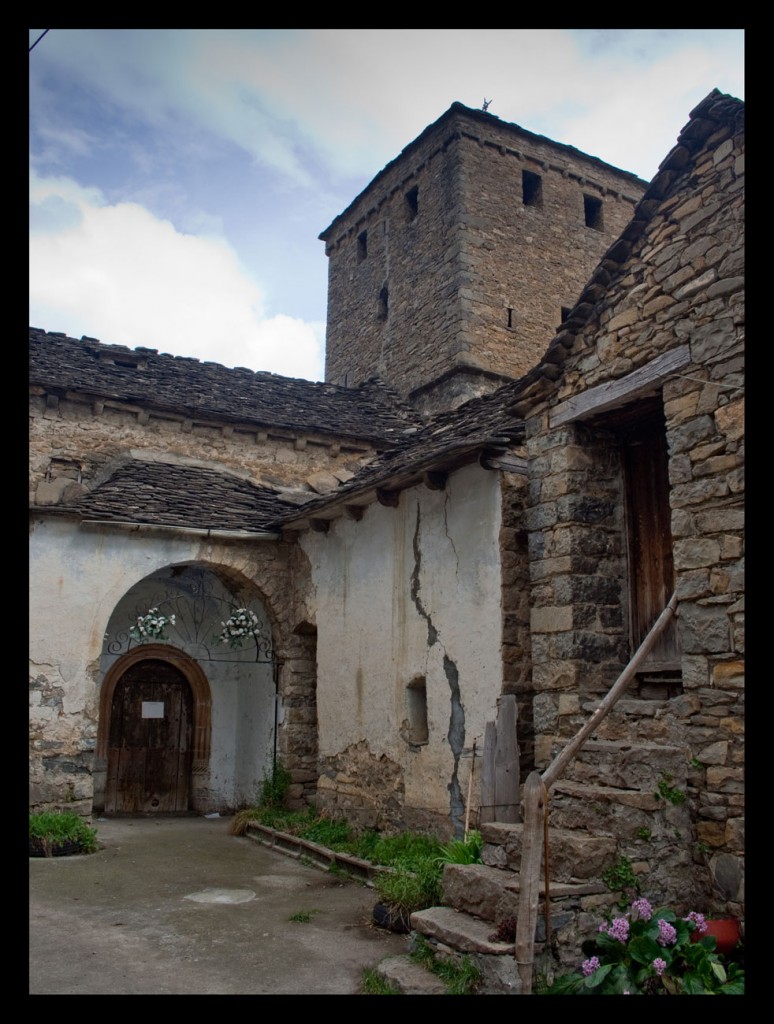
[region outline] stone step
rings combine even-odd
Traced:
[[[399,955],[386,958],[379,963],[375,969],[376,973],[386,984],[395,989],[401,994],[410,995],[444,995],[448,993],[443,982],[432,973],[420,965],[413,962],[408,955]]]
[[[466,913],[447,907],[432,907],[411,914],[411,928],[427,937],[432,938],[458,952],[501,956],[509,954],[513,955],[514,944],[491,939],[493,926],[491,921],[483,921]]]
[[[410,920],[415,934],[423,938],[424,942],[435,948],[435,960],[450,959],[459,961],[463,958],[471,959],[478,971],[480,979],[478,994],[518,994],[522,989],[514,954],[514,942],[499,941],[493,934],[493,924],[447,907],[435,907],[413,913]]]
[[[518,873],[480,864],[465,865],[446,864],[443,877],[443,898],[446,905],[487,921],[497,924],[517,914],[520,889]],[[561,900],[607,892],[606,886],[599,880],[572,883],[550,882],[550,893],[552,901]],[[544,884],[541,878],[540,891],[544,895]]]
[[[568,767],[566,777],[574,782],[620,789],[625,791],[634,790],[652,794],[662,773],[667,771],[676,779],[685,779],[687,768],[684,748],[664,742],[647,742],[633,743],[627,740],[612,740],[591,738],[581,749],[572,765]]]
[[[549,831],[549,842],[552,888],[554,882],[571,884],[589,880],[598,880],[603,872],[616,859],[617,841],[611,837],[592,836],[580,831],[567,828],[557,828],[552,826]],[[518,871],[521,866],[523,823],[509,824],[496,822],[483,824],[480,830],[485,843],[482,859],[487,866]]]

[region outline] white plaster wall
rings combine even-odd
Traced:
[[[99,689],[104,673],[115,658],[105,652],[104,636],[129,627],[135,605],[156,603],[160,586],[147,578],[166,566],[202,562],[231,564],[235,561],[233,544],[227,550],[193,537],[78,528],[73,522],[42,517],[34,523],[30,546],[30,678],[41,682],[30,689],[30,731],[33,748],[73,753],[94,750],[97,736]],[[210,808],[239,806],[253,802],[265,769],[270,764],[274,738],[274,686],[271,665],[254,663],[254,652],[231,652],[225,647],[213,651],[220,660],[202,660],[200,650],[177,629],[169,627],[170,641],[199,660],[212,689],[211,774],[206,788]],[[265,610],[257,599],[249,601],[268,637],[272,634]],[[208,638],[220,629],[220,610],[202,632]]]
[[[500,494],[499,475],[471,465],[453,474],[442,492],[421,486],[402,492],[398,509],[373,504],[359,522],[338,518],[327,534],[306,534],[301,541],[312,565],[318,634],[318,712],[320,757],[330,757],[365,739],[374,756],[385,754],[403,767],[407,805],[446,814],[450,813],[450,783],[455,775],[455,750],[469,752],[475,738],[481,751],[486,721],[494,718],[502,681],[501,649]],[[406,733],[406,686],[416,675],[426,678],[429,734],[427,745],[410,747]],[[453,744],[448,737],[452,712],[452,690],[449,676],[456,668],[464,722],[456,725]],[[465,797],[470,759],[463,756],[456,767],[456,784]]]

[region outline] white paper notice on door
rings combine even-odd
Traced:
[[[142,701],[142,719],[160,719],[164,717],[164,702],[154,702]]]

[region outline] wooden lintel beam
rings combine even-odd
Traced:
[[[481,467],[488,470],[500,470],[513,473],[527,474],[528,470],[528,462],[526,458],[514,455],[510,453],[492,452],[484,451],[479,460]]]
[[[389,490],[381,488],[377,488],[376,493],[377,501],[382,505],[388,507],[399,507],[400,491],[396,490]]]
[[[611,410],[653,392],[662,385],[666,379],[691,361],[689,344],[686,344],[661,355],[623,377],[593,387],[559,404],[550,416],[550,424],[552,428]]]
[[[425,471],[422,475],[423,484],[432,490],[444,490],[448,477],[448,473],[444,471]]]

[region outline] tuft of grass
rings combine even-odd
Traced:
[[[260,808],[280,808],[285,807],[288,790],[292,782],[291,772],[283,766],[282,761],[278,760],[266,774],[261,785],[258,804]]]
[[[412,960],[437,976],[446,986],[448,993],[454,995],[468,995],[475,994],[481,984],[482,978],[481,971],[471,957],[463,956],[459,958],[449,957],[436,958],[434,947],[425,939],[418,936],[415,941],[414,948],[409,955]]]
[[[299,911],[290,916],[289,921],[297,923],[309,923],[315,915],[319,913],[319,910],[314,909],[307,911]]]
[[[333,819],[322,816],[316,818],[304,828],[303,833],[304,838],[332,849],[339,849],[351,841],[352,837],[352,830],[346,821]]]
[[[442,863],[467,864],[481,863],[481,855],[483,847],[483,838],[478,830],[470,830],[465,840],[453,839],[445,846],[441,847],[441,853],[438,860]]]
[[[375,969],[367,968],[363,970],[361,985],[361,994],[370,995],[398,995],[402,994],[399,990],[392,986],[379,975]]]
[[[418,870],[411,870],[401,865],[392,872],[380,874],[372,881],[380,901],[408,921],[411,914],[415,911],[436,905],[441,902],[441,870],[437,864],[431,861],[427,861],[419,865]]]
[[[74,844],[79,848],[78,852],[88,854],[96,852],[99,847],[96,837],[96,829],[92,828],[76,813],[69,811],[59,811],[57,812],[37,812],[29,815],[29,836],[30,844],[42,849],[45,856],[53,856],[60,849],[68,844]]]

